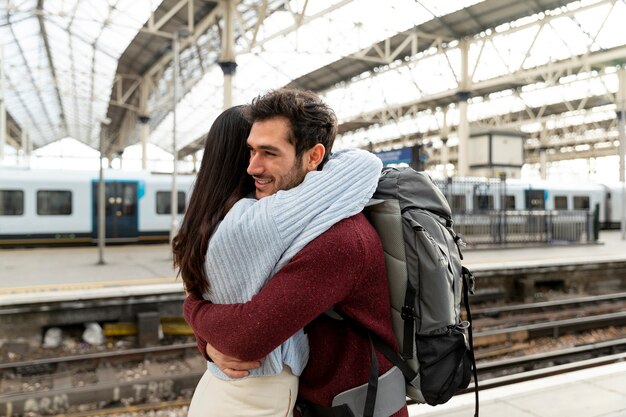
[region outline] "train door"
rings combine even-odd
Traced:
[[[138,190],[138,182],[134,181],[105,181],[105,211],[106,239],[129,238],[138,238],[138,206],[137,202]],[[98,221],[97,217],[98,213],[98,182],[93,182],[93,228],[94,236],[97,236]]]
[[[526,202],[525,208],[528,210],[545,210],[545,190],[541,189],[530,189],[525,191],[525,204]]]

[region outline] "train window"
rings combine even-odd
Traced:
[[[451,196],[451,209],[454,211],[465,211],[466,209],[466,200],[465,195],[461,194],[455,194]]]
[[[474,195],[474,211],[478,211],[493,210],[494,208],[494,201],[492,195]]]
[[[156,210],[157,214],[171,214],[171,192],[167,191],[168,192],[156,192]],[[185,198],[186,198],[185,193],[186,192],[178,191],[178,205],[178,213],[181,214],[185,212],[186,203]]]
[[[585,196],[574,196],[574,209],[577,210],[588,210],[590,207],[590,202],[589,197]]]
[[[126,183],[128,184],[123,184],[123,190],[122,211],[124,215],[135,215],[136,211],[136,197],[137,193],[136,184]]]
[[[23,191],[19,190],[0,190],[0,216],[23,215],[24,213],[24,195]]]
[[[37,191],[37,215],[72,215],[72,195],[71,191],[44,190],[44,191]]]
[[[503,209],[508,210],[515,209],[515,196],[513,195],[506,195],[504,201],[504,205]]]
[[[568,209],[567,196],[555,196],[554,199],[554,209],[557,210],[566,210]]]

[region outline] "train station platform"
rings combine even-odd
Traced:
[[[90,299],[111,296],[182,293],[181,279],[176,279],[168,244],[111,246],[104,250],[105,265],[98,265],[98,247],[7,249],[0,250],[0,306],[32,303],[40,300],[55,301]],[[485,417],[626,417],[626,362],[604,366],[482,391],[480,403],[480,416]],[[476,272],[500,269],[580,263],[600,263],[610,261],[626,261],[626,244],[619,231],[603,231],[600,236],[600,243],[591,245],[560,245],[525,248],[474,249],[465,251],[465,264]],[[470,417],[474,415],[474,395],[470,393],[456,396],[446,404],[435,407],[424,405],[413,405],[409,408],[411,416]]]
[[[169,245],[165,244],[108,246],[104,253],[105,265],[98,265],[98,247],[0,249],[0,305],[26,302],[40,296],[52,301],[55,297],[71,299],[75,296],[81,299],[99,297],[111,292],[120,292],[124,295],[136,292],[178,292],[182,290],[181,280],[175,277]],[[466,250],[464,264],[475,272],[534,266],[546,266],[587,262],[626,261],[626,241],[622,240],[620,231],[602,231],[599,244],[583,245],[558,245],[523,248],[499,248]]]
[[[626,417],[626,361],[614,364],[601,366],[496,388],[480,392],[480,417]],[[425,404],[409,406],[409,416],[414,417],[474,417],[474,393],[454,396],[448,403],[432,407]]]
[[[111,296],[147,295],[153,293],[182,292],[182,281],[175,276],[169,245],[162,244],[136,245],[110,246],[105,248],[103,265],[98,265],[99,257],[97,247],[33,248],[7,249],[0,250],[0,306],[36,302],[40,300],[55,301],[92,299]]]

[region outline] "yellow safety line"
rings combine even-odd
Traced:
[[[48,292],[55,292],[90,289],[113,287],[145,285],[171,283],[181,282],[172,277],[168,278],[131,279],[129,280],[119,280],[95,282],[86,282],[62,284],[35,285],[24,287],[20,287],[0,288],[0,294],[14,294],[25,293]]]
[[[0,245],[9,245],[32,244],[62,243],[88,243],[93,242],[93,238],[89,237],[78,237],[72,238],[68,237],[66,238],[28,238],[18,239],[4,239],[0,240]]]
[[[161,404],[142,404],[120,407],[109,408],[102,410],[93,410],[81,412],[61,414],[57,414],[57,417],[85,417],[108,416],[113,414],[134,413],[144,412],[154,410],[158,410],[168,408],[181,408],[190,405],[190,400],[175,400],[159,403]]]
[[[0,241],[0,253],[14,254],[17,253],[26,253],[33,254],[54,252],[58,253],[61,252],[65,253],[80,252],[95,252],[99,249],[95,246],[62,246],[50,247],[6,248],[2,247],[2,241]],[[152,244],[148,245],[142,244],[112,245],[107,245],[104,252],[136,251],[146,250],[148,252],[152,252],[152,249],[160,249],[166,246],[166,253],[169,254],[170,250],[169,245],[163,244]]]

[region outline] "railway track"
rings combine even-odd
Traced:
[[[0,365],[2,371],[33,373],[59,366],[66,360],[70,363],[95,362],[103,366],[98,372],[99,382],[90,386],[78,387],[56,385],[48,391],[5,394],[0,396],[0,416],[16,416],[30,413],[34,415],[62,415],[68,417],[84,417],[109,416],[120,414],[142,415],[153,410],[170,408],[183,410],[188,405],[190,395],[205,369],[202,359],[183,371],[174,374],[152,369],[146,376],[126,381],[114,379],[108,363],[112,360],[144,359],[148,356],[154,361],[158,355],[177,353],[184,355],[188,349],[193,349],[195,359],[200,358],[195,351],[195,343],[177,346],[136,349],[120,352],[108,352],[70,357],[38,360],[34,363],[19,362]],[[626,338],[619,340],[604,342],[551,352],[509,359],[480,363],[478,367],[480,390],[488,389],[614,362],[626,359]],[[63,374],[56,379],[63,380]],[[471,386],[465,391],[471,391]]]
[[[531,356],[480,364],[478,368],[479,378],[479,391],[505,386],[591,368],[601,366],[626,360],[626,353],[614,353],[609,355],[605,354],[617,350],[626,350],[626,339],[596,344]],[[174,400],[172,401],[163,401],[156,404],[139,404],[127,406],[108,407],[104,409],[64,413],[62,417],[94,417],[124,415],[154,415],[154,411],[172,409],[172,415],[185,415],[190,400]],[[459,394],[474,392],[473,382],[467,389],[463,390]],[[496,373],[504,370],[516,372],[499,376],[492,376]],[[581,359],[581,355],[590,356],[590,358]]]
[[[161,354],[182,354],[190,350],[197,350],[197,343],[185,343],[163,346],[155,346],[151,347],[99,352],[51,358],[47,358],[25,361],[0,363],[0,372],[4,370],[14,369],[21,373],[38,373],[40,369],[50,369],[61,363],[68,363],[84,361],[116,360],[138,358],[145,358]]]
[[[501,328],[496,328],[474,331],[474,346],[477,348],[496,345],[525,342],[543,337],[551,337],[556,338],[562,335],[572,333],[576,333],[592,329],[599,329],[614,326],[626,326],[626,311],[560,320],[556,320],[545,322]]]
[[[199,354],[195,343],[95,353],[0,364],[0,371],[3,375],[0,399],[0,415],[5,416],[23,415],[30,413],[36,415],[59,415],[78,410],[89,404],[99,408],[117,404],[129,405],[176,400],[182,397],[189,397],[206,368],[206,364]],[[28,383],[35,379],[38,385],[33,389]],[[89,377],[77,381],[77,377],[82,374]],[[10,386],[22,388],[10,390]]]
[[[620,293],[592,296],[533,303],[478,308],[472,309],[472,315],[474,319],[492,318],[496,318],[508,315],[533,314],[568,310],[600,305],[601,304],[608,304],[618,306],[626,302],[626,292]]]
[[[161,410],[177,410],[181,413],[172,413],[175,415],[186,416],[190,400],[176,400],[172,401],[166,401],[156,404],[140,404],[132,406],[112,407],[106,409],[85,411],[63,414],[58,417],[97,417],[104,416],[109,417],[111,416],[122,415],[126,416],[131,415],[141,415],[154,416],[154,413]]]
[[[183,343],[175,345],[102,352],[16,362],[0,363],[0,373],[4,377],[0,383],[0,416],[34,415],[95,416],[131,413],[135,415],[169,407],[184,409],[198,381],[207,367],[197,352],[196,343]],[[609,363],[615,355],[623,355],[626,350],[626,338],[549,352],[479,363],[480,390],[579,369],[597,364]],[[480,357],[480,348],[493,350],[493,346],[509,346],[518,353],[529,351],[530,342],[537,338],[552,337],[606,327],[626,325],[626,312],[611,313],[495,328],[475,329],[474,342]],[[553,313],[587,308],[604,303],[626,300],[626,293],[595,297],[589,297],[513,306],[483,308],[475,310],[474,317],[503,320],[507,316],[526,316],[543,314],[554,318]],[[9,390],[12,384],[16,387],[28,385],[29,380],[37,380],[40,386],[34,388]],[[84,383],[76,384],[76,374],[82,372],[89,376]],[[140,364],[137,371],[123,370],[126,365],[115,364]]]

